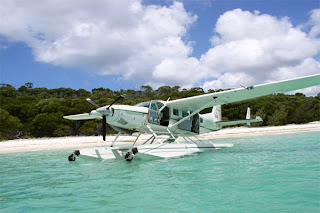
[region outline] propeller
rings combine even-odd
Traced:
[[[89,98],[85,99],[91,104],[97,107],[97,108],[101,107],[98,105],[93,101]]]
[[[106,109],[108,109],[114,104],[120,100],[124,98],[125,98],[125,96],[127,95],[123,94],[121,95],[112,102]]]
[[[110,114],[110,110],[109,109],[112,105],[116,103],[122,99],[127,95],[123,94],[122,94],[111,103],[107,108],[101,107],[98,105],[93,101],[89,98],[86,99],[88,102],[98,108],[96,111],[102,114],[102,133],[103,139],[105,142],[106,136],[106,127],[107,129],[106,123],[107,121],[106,116]]]

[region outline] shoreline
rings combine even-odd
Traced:
[[[115,136],[107,136],[105,142],[103,141],[101,136],[67,136],[69,137],[49,138],[27,139],[20,139],[8,141],[0,142],[0,154],[38,151],[49,150],[77,149],[88,147],[97,147],[106,146],[110,145]],[[284,126],[260,127],[241,127],[227,128],[214,132],[201,135],[201,138],[208,140],[212,139],[229,138],[237,138],[254,136],[265,135],[284,134],[302,132],[308,132],[319,131],[319,138],[320,136],[320,122],[314,122],[306,124],[291,124]],[[127,144],[133,142],[136,137],[134,136],[119,136],[117,143]],[[147,139],[151,136],[149,135],[141,135],[139,139],[136,144],[138,145],[143,143]],[[181,141],[181,138],[178,138],[177,141]]]

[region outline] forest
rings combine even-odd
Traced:
[[[126,98],[117,104],[123,104],[132,105],[149,100],[173,100],[207,93],[202,88],[196,87],[185,89],[178,87],[162,86],[154,90],[151,86],[145,85],[136,90],[124,90],[116,91],[106,88],[96,88],[89,92],[83,89],[76,90],[69,88],[48,89],[44,87],[40,88],[34,88],[30,82],[18,88],[8,84],[0,84],[0,141],[22,138],[47,137],[56,137],[82,135],[97,135],[101,134],[101,121],[89,120],[91,121],[71,121],[62,118],[65,115],[84,113],[92,110],[96,108],[86,101],[86,98],[90,98],[95,101],[98,105],[102,106],[110,104],[113,100],[122,94],[126,94]],[[247,107],[251,108],[251,117],[262,116],[263,122],[254,125],[265,126],[273,126],[291,124],[300,124],[320,120],[320,93],[314,97],[307,97],[301,93],[296,93],[295,95],[277,94],[232,104],[224,105],[222,107],[223,120],[229,120],[244,119]],[[108,127],[108,134],[115,134],[115,131]],[[211,111],[210,107],[200,113],[206,113]],[[209,90],[208,93],[216,92],[220,91]]]

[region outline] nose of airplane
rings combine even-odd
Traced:
[[[96,110],[96,111],[101,114],[104,115],[110,115],[112,113],[111,108],[107,109],[107,107],[101,107]]]

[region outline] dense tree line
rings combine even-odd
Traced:
[[[173,87],[167,86],[162,86],[155,90],[151,87],[147,85],[141,86],[140,90],[125,90],[115,91],[105,88],[95,88],[90,92],[83,89],[76,90],[69,88],[59,88],[55,89],[39,88],[34,88],[32,83],[27,83],[17,89],[11,85],[7,84],[0,84],[0,140],[4,140],[17,138],[40,137],[52,137],[74,135],[98,135],[101,131],[101,121],[70,121],[62,118],[66,115],[88,112],[95,108],[85,100],[89,97],[101,106],[109,104],[117,97],[122,94],[126,94],[126,98],[120,104],[132,105],[152,99],[157,100],[171,100],[198,95],[205,94],[204,90],[200,87],[196,87],[189,89],[182,89],[178,86]],[[319,120],[320,118],[320,93],[315,97],[307,97],[300,93],[293,95],[289,95],[279,94],[222,106],[223,119],[230,120],[240,119],[245,118],[246,108],[250,107],[253,116],[259,115],[263,118],[264,122],[254,125],[283,125],[293,123],[299,124]],[[212,109],[206,109],[201,113],[210,112]],[[110,127],[108,133],[115,133]],[[213,89],[207,92],[215,92]]]

